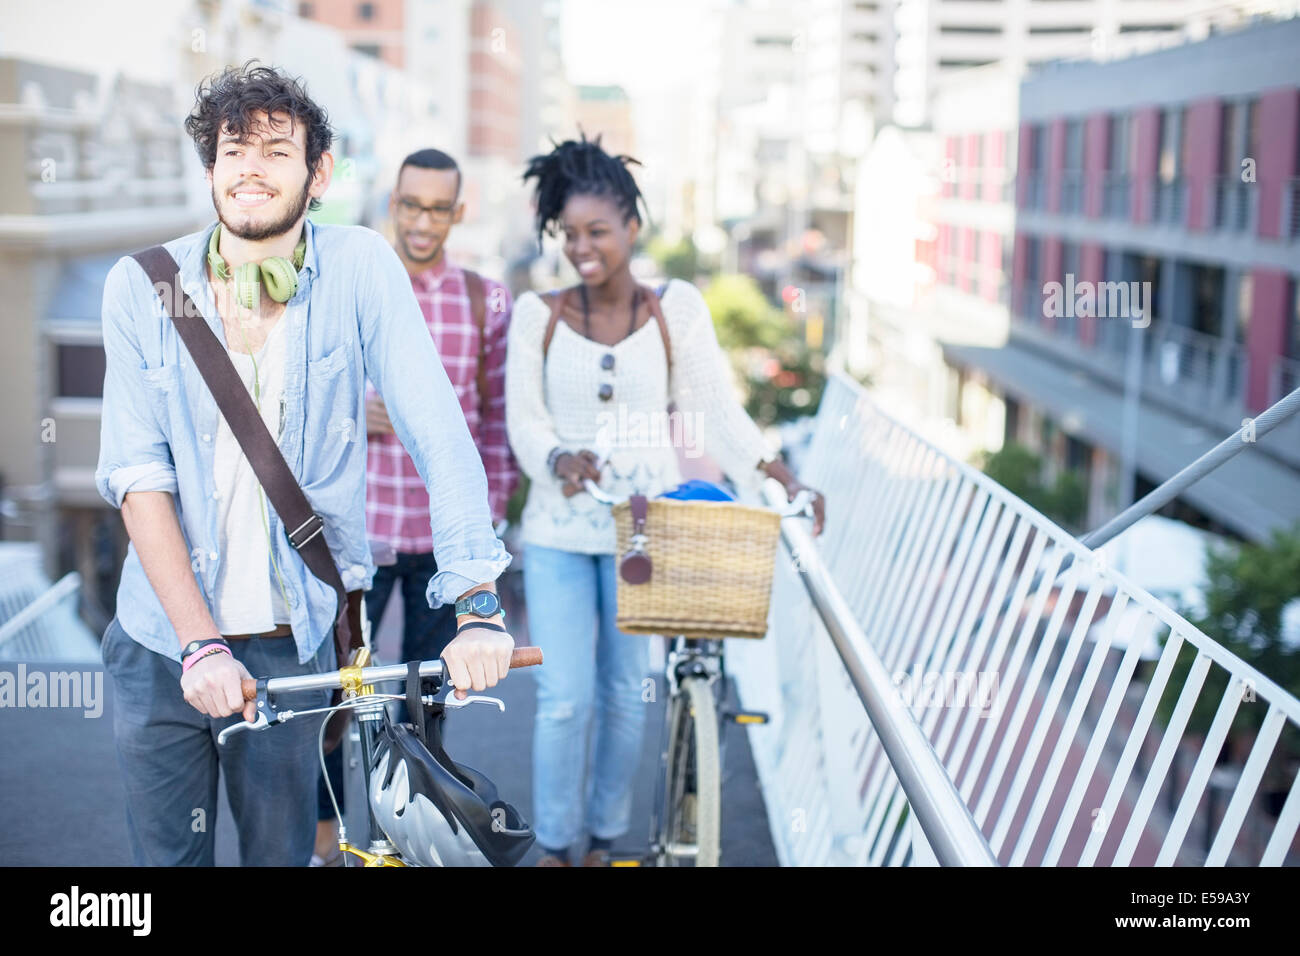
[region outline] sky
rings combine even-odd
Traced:
[[[563,57],[569,81],[581,85],[620,84],[633,96],[663,92],[688,80],[704,57],[709,43],[707,25],[710,9],[719,5],[718,0],[564,0],[562,27]]]

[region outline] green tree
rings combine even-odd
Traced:
[[[1086,491],[1082,481],[1074,472],[1061,471],[1050,486],[1043,481],[1043,463],[1042,458],[1026,447],[1017,443],[1007,443],[999,451],[985,454],[979,466],[986,475],[1010,492],[1053,521],[1067,529],[1079,529],[1086,512]]]
[[[1300,695],[1300,649],[1283,640],[1283,610],[1300,598],[1300,522],[1290,530],[1275,530],[1267,544],[1246,543],[1221,549],[1207,548],[1204,607],[1183,607],[1180,612],[1201,631],[1292,695]],[[1225,669],[1212,664],[1189,719],[1188,732],[1207,733],[1229,681]],[[1196,656],[1196,649],[1184,643],[1157,711],[1163,724],[1167,724]],[[1252,700],[1248,690],[1235,715],[1229,732],[1253,740],[1269,707],[1261,698]],[[1291,721],[1285,722],[1278,747],[1283,763],[1300,759],[1300,733]],[[1272,771],[1290,780],[1276,759]],[[1270,785],[1280,783],[1275,775]]]
[[[745,275],[726,274],[715,277],[704,291],[703,296],[711,314],[719,342],[728,351],[756,347],[772,350],[794,334],[793,325],[785,315],[770,303],[755,280]]]
[[[691,236],[684,236],[675,243],[669,243],[660,235],[651,239],[647,245],[647,252],[656,262],[667,277],[682,279],[689,282],[694,282],[699,268],[699,255]]]
[[[730,353],[733,364],[746,389],[745,411],[762,427],[812,414],[818,406],[825,384],[824,356],[807,346],[799,326],[783,311],[773,306],[753,279],[743,275],[721,275],[714,279],[703,294],[710,311],[720,345]]]

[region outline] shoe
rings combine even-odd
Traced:
[[[538,867],[571,867],[572,865],[568,860],[564,860],[553,854],[548,853],[542,856],[535,865]]]
[[[586,867],[606,867],[610,866],[609,857],[609,851],[602,849],[592,849],[585,855],[581,866]]]
[[[309,863],[309,867],[343,867],[345,863],[343,851],[338,850],[334,855],[328,858],[323,858],[314,852]]]

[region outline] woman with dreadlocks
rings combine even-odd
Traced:
[[[640,757],[645,710],[643,683],[648,668],[647,642],[621,633],[616,626],[616,532],[609,509],[581,491],[588,477],[613,496],[657,495],[682,481],[674,442],[694,458],[698,441],[738,486],[752,487],[766,475],[781,481],[791,498],[803,487],[767,445],[734,396],[730,371],[702,296],[691,283],[674,279],[657,291],[638,285],[629,266],[641,225],[638,204],[643,198],[627,167],[635,159],[610,155],[585,136],[530,159],[523,180],[536,180],[537,233],[563,233],[563,251],[580,276],[579,285],[545,298],[527,292],[516,301],[507,346],[507,429],[515,456],[532,481],[522,518],[524,588],[532,642],[544,650],[547,666],[538,669],[538,702],[533,751],[535,831],[544,853],[539,865],[569,866],[568,852],[584,830],[592,837],[583,865],[607,865],[609,844],[628,829],[633,781]],[[672,429],[638,426],[667,420],[670,400],[678,409]],[[815,491],[815,535],[824,524],[824,501]],[[593,721],[595,735],[589,779],[583,777]]]

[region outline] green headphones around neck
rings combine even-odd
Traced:
[[[292,260],[281,257],[271,257],[259,262],[249,262],[239,266],[234,271],[234,284],[237,301],[244,307],[251,310],[257,305],[260,284],[265,284],[268,295],[276,302],[287,302],[298,289],[298,270],[302,268],[305,258],[306,239],[305,232],[293,251]],[[207,260],[216,276],[223,281],[231,279],[231,271],[218,250],[221,228],[219,223],[211,235],[208,249]]]

